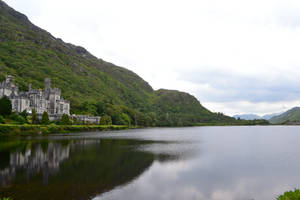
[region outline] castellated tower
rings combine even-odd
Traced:
[[[57,88],[50,88],[49,94],[50,108],[50,114],[54,114],[58,113],[59,106],[60,105],[56,103],[60,101],[61,90]]]
[[[54,114],[61,113],[59,111],[60,104],[57,102],[60,102],[61,98],[61,90],[57,88],[51,88],[51,80],[50,78],[46,78],[45,81],[45,96],[49,101],[49,114]]]
[[[51,79],[50,78],[46,78],[45,81],[45,91],[50,91],[51,89]]]
[[[30,82],[28,89],[29,92],[33,91],[32,90],[32,84]]]
[[[6,80],[1,83],[0,84],[0,98],[2,98],[4,96],[9,96],[13,94],[16,95],[18,94],[18,88],[14,83],[14,77],[9,75],[7,77],[6,75]]]
[[[13,86],[14,84],[14,77],[10,75],[7,75],[6,78],[5,82],[7,83],[5,84],[9,84]]]

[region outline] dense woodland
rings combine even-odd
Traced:
[[[196,98],[189,94],[183,92],[167,90],[162,89],[155,92],[150,85],[135,73],[126,69],[107,62],[97,58],[81,47],[66,43],[61,40],[54,37],[49,33],[37,27],[30,22],[26,16],[18,12],[7,6],[4,2],[0,0],[0,81],[4,80],[6,75],[12,75],[16,77],[16,82],[20,86],[20,90],[27,90],[28,84],[31,83],[38,88],[44,88],[44,79],[47,77],[51,78],[53,85],[62,89],[62,96],[71,102],[71,113],[80,114],[98,115],[103,116],[102,123],[109,124],[151,126],[186,126],[204,124],[247,124],[247,121],[236,120],[220,113],[214,113],[204,108]],[[259,122],[265,124],[267,121]]]

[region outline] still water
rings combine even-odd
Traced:
[[[264,127],[258,126],[256,127],[202,127],[180,128],[161,128],[130,130],[114,132],[99,132],[63,135],[53,135],[46,137],[34,137],[0,138],[0,197],[10,197],[15,200],[22,199],[29,200],[46,199],[75,199],[112,200],[116,199],[129,200],[183,200],[272,200],[285,191],[295,188],[300,188],[300,127],[292,126],[270,126]]]

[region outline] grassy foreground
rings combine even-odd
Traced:
[[[0,135],[24,135],[41,134],[62,133],[78,132],[91,131],[99,131],[116,130],[120,130],[127,129],[130,127],[123,125],[57,125],[53,124],[49,125],[30,125],[26,124],[22,125],[12,124],[0,124]]]

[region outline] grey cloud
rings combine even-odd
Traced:
[[[201,85],[207,84],[213,89],[210,91],[202,91],[200,88],[199,91],[195,91],[200,100],[218,102],[239,101],[262,102],[267,102],[288,101],[300,99],[300,88],[297,86],[300,85],[300,79],[298,79],[296,75],[274,74],[269,74],[250,75],[238,74],[231,71],[212,68],[206,68],[204,71],[202,67],[201,69],[197,70],[180,71],[179,80],[187,81],[200,86]]]

